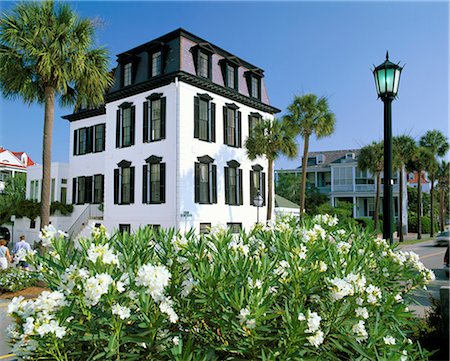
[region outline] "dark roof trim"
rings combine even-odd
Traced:
[[[150,95],[145,98],[149,100],[153,100],[160,99],[163,95],[163,93],[154,93],[150,94]]]
[[[257,165],[252,165],[252,170],[257,171],[262,171],[264,168],[259,164],[255,164]]]
[[[62,116],[62,118],[70,121],[70,122],[79,120],[96,116],[106,114],[106,109],[105,105],[103,105],[98,108],[94,109],[87,109],[81,110],[76,113],[68,115]]]
[[[186,72],[180,71],[153,78],[145,82],[139,83],[116,91],[106,95],[105,99],[106,103],[114,101],[154,89],[172,83],[177,76],[179,80],[198,87],[204,90],[212,92],[261,111],[273,114],[279,113],[281,110],[270,105],[265,104],[258,100],[244,95],[233,89],[227,88],[214,83],[207,79],[201,78]],[[101,111],[97,110],[82,111],[74,114],[63,116],[63,118],[72,121],[88,118],[97,115],[106,114],[105,106],[102,106]]]
[[[202,99],[205,100],[210,101],[214,99],[209,95],[210,94],[205,93],[197,93],[197,96]]]
[[[239,108],[236,104],[232,103],[225,103],[225,105],[226,107],[231,109],[238,110]]]
[[[118,107],[122,109],[129,108],[134,104],[131,102],[123,102],[123,103],[118,106]]]
[[[118,167],[123,168],[125,167],[126,168],[130,167],[132,163],[131,161],[123,160],[118,163],[117,162]]]

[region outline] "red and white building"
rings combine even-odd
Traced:
[[[0,146],[0,193],[4,192],[5,183],[8,178],[16,175],[16,173],[27,173],[27,167],[35,165],[32,159],[24,152],[16,152],[5,149]]]

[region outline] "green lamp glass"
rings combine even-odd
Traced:
[[[375,79],[377,93],[379,97],[383,99],[387,98],[394,99],[397,95],[402,67],[389,61],[389,55],[387,51],[386,56],[386,60],[380,65],[374,68],[373,72]]]

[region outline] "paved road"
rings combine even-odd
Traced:
[[[423,316],[427,306],[431,306],[430,296],[436,299],[439,299],[439,291],[441,286],[449,285],[449,280],[444,271],[443,270],[443,260],[446,249],[446,247],[436,246],[434,241],[427,241],[411,245],[400,245],[399,248],[405,251],[412,251],[418,254],[425,267],[433,270],[436,276],[436,280],[429,285],[427,290],[416,290],[414,293],[414,301],[418,302],[419,306],[414,306],[410,307],[415,310],[419,316]]]

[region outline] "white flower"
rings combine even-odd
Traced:
[[[23,295],[18,297],[14,297],[8,306],[7,311],[8,314],[11,315],[18,312],[22,302],[24,299]]]
[[[298,316],[298,320],[301,321],[307,320],[306,319],[306,318],[304,314],[302,313],[301,312]]]
[[[323,343],[324,339],[324,335],[322,331],[320,330],[319,330],[314,335],[307,337],[308,342],[313,346],[317,347]]]
[[[359,343],[367,339],[368,338],[368,334],[365,328],[365,322],[361,320],[356,324],[352,326],[352,331],[355,333],[356,337],[356,341]]]
[[[314,216],[313,221],[315,223],[324,224],[328,226],[334,226],[338,224],[338,219],[337,217],[326,214],[322,215],[318,215]]]
[[[178,320],[178,315],[177,315],[172,307],[173,306],[173,302],[170,298],[166,298],[162,300],[159,306],[161,312],[167,314],[171,323],[176,323]]]
[[[383,337],[383,339],[385,344],[388,345],[395,345],[396,343],[395,338],[389,335],[385,337]]]
[[[186,297],[192,290],[197,284],[198,286],[198,281],[196,281],[193,279],[191,274],[189,274],[189,277],[182,282],[182,288],[181,295],[182,297]]]
[[[316,312],[312,312],[309,310],[308,309],[307,315],[307,319],[308,329],[304,332],[309,333],[313,333],[319,329],[320,328],[320,324],[321,318]]]
[[[262,285],[262,281],[258,279],[254,281],[249,277],[248,280],[249,287],[252,289],[256,288],[257,289],[261,289]]]
[[[351,245],[347,242],[340,241],[336,246],[338,250],[341,254],[347,254],[349,251],[351,247]]]
[[[88,258],[88,259],[94,263],[95,263],[98,259],[105,264],[110,264],[119,265],[119,261],[117,255],[110,248],[109,244],[100,245],[96,245],[92,244],[91,245],[87,252]]]
[[[124,320],[130,317],[131,311],[129,307],[118,305],[120,304],[116,304],[112,306],[112,314],[118,315],[122,320]]]
[[[243,255],[246,256],[248,256],[249,252],[249,247],[242,242],[242,241],[238,239],[238,240],[233,239],[230,243],[229,246],[229,248],[239,252]]]
[[[355,309],[355,312],[358,317],[363,317],[361,318],[367,319],[369,316],[367,309],[368,308],[363,307],[359,307]]]
[[[344,279],[335,278],[331,280],[330,281],[332,285],[331,290],[331,297],[335,300],[339,300],[347,296],[352,296],[354,293],[354,287]]]
[[[247,316],[251,315],[250,314],[250,310],[249,312],[248,308],[244,308],[242,309],[241,309],[238,317],[240,321],[241,324],[245,322],[247,320]]]
[[[283,260],[279,262],[278,267],[274,270],[274,274],[275,274],[281,277],[279,278],[285,279],[288,275],[289,274],[287,270],[290,266],[289,263],[285,260]]]
[[[172,341],[176,347],[177,346],[179,345],[180,339],[178,336],[176,336],[172,338]]]
[[[402,302],[403,300],[402,296],[399,294],[398,294],[393,298],[398,302]]]
[[[363,300],[361,297],[357,297],[359,298],[356,298],[355,303],[360,306],[362,305],[364,301]]]
[[[50,322],[48,323],[44,323],[37,328],[36,332],[42,337],[48,333],[54,333],[57,338],[62,338],[65,336],[66,332],[66,327],[63,327],[59,325],[58,321],[54,320],[50,320]]]
[[[40,238],[44,247],[47,247],[51,245],[51,240],[56,237],[57,231],[53,225],[47,225],[41,230],[39,234],[39,238]]]
[[[169,281],[171,277],[171,273],[163,266],[154,266],[150,264],[146,264],[141,267],[138,271],[136,278],[136,285],[148,287],[147,291],[155,301],[159,301],[163,298],[164,288],[169,285]]]
[[[377,300],[381,299],[381,289],[373,285],[369,285],[366,289],[367,297],[367,302],[371,304],[375,304],[377,301]]]
[[[249,329],[254,329],[256,326],[256,320],[254,319],[250,319],[246,321],[246,327]]]
[[[406,361],[408,359],[407,355],[407,353],[408,355],[407,350],[403,350],[402,353],[402,357],[401,355],[400,361]]]
[[[320,272],[325,272],[327,269],[328,268],[326,263],[322,261],[320,261],[319,264],[319,268]]]
[[[109,274],[103,273],[92,277],[88,278],[85,282],[84,292],[86,305],[91,306],[95,306],[99,301],[102,295],[107,294],[109,286],[113,283],[113,280]]]
[[[110,236],[107,232],[106,227],[103,225],[98,226],[100,227],[96,227],[95,224],[92,224],[91,229],[91,234],[93,238],[99,238],[102,236],[103,236],[108,239],[110,238]]]

